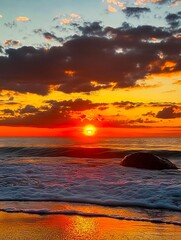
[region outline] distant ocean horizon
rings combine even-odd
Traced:
[[[0,210],[7,212],[18,212],[42,214],[67,214],[91,216],[102,216],[114,218],[140,221],[161,222],[171,224],[181,225],[181,138],[105,138],[101,139],[89,138],[85,141],[67,138],[14,138],[0,137]],[[129,153],[139,151],[150,152],[162,157],[166,157],[178,167],[178,170],[164,170],[158,171],[129,168],[120,166],[120,162],[123,157]],[[122,209],[129,209],[129,216]],[[95,210],[96,205],[101,207]],[[81,211],[78,207],[82,205]]]
[[[152,150],[158,149],[163,150],[180,150],[181,141],[181,137],[137,137],[90,137],[78,138],[72,137],[74,138],[68,137],[60,137],[56,136],[56,137],[51,136],[45,137],[11,137],[7,136],[5,137],[0,137],[0,147],[13,147],[17,146],[26,147],[47,147],[45,146],[52,147],[86,147],[93,148],[91,147],[110,148],[114,148],[125,150]]]

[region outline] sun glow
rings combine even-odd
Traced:
[[[92,136],[95,135],[96,131],[96,130],[95,126],[91,125],[86,125],[83,130],[84,135],[88,136]]]

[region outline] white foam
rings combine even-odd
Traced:
[[[113,206],[126,206],[152,208],[164,209],[177,211],[181,211],[181,174],[178,170],[156,171],[143,170],[121,167],[119,163],[120,159],[103,159],[99,160],[93,159],[82,159],[57,157],[59,158],[20,158],[0,162],[0,200],[43,200],[64,201],[90,203]]]
[[[39,209],[22,209],[10,208],[6,208],[4,209],[0,209],[0,211],[6,212],[9,213],[24,213],[28,214],[47,215],[76,215],[85,217],[89,217],[110,218],[120,220],[135,221],[148,222],[164,224],[171,224],[181,226],[181,222],[177,221],[171,221],[155,218],[147,218],[129,217],[102,213],[89,213],[80,211],[72,210],[62,210],[64,211],[58,210]]]

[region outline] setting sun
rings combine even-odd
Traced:
[[[95,135],[96,131],[96,130],[95,126],[91,125],[86,125],[83,130],[84,135],[88,136],[92,136]]]

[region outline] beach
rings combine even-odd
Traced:
[[[130,240],[134,239],[157,240],[181,240],[181,230],[179,221],[180,217],[180,214],[176,212],[166,212],[161,210],[147,209],[121,208],[114,208],[85,204],[76,204],[53,202],[1,202],[0,223],[0,239],[3,240],[79,240]],[[3,206],[5,210],[1,211]],[[35,210],[29,210],[30,207]],[[45,210],[49,208],[49,212]]]
[[[40,240],[94,240],[133,240],[131,239],[137,240],[141,239],[150,240],[154,239],[155,240],[181,240],[181,230],[180,226],[176,226],[171,224],[157,224],[145,222],[131,221],[119,220],[107,218],[93,217],[72,216],[58,215],[44,216],[28,214],[18,214],[4,213],[0,212],[0,240],[34,240],[32,239]]]

